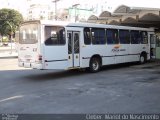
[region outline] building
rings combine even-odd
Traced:
[[[68,2],[64,0],[60,0],[56,2],[57,9],[56,7],[55,9],[55,2],[51,0],[45,0],[41,1],[37,0],[20,0],[22,1],[16,0],[2,0],[0,6],[0,8],[9,8],[18,10],[23,16],[25,20],[45,19],[49,19],[54,20],[56,16],[59,17],[56,19],[60,20],[75,21],[76,18],[76,21],[87,21],[87,20],[92,14],[97,15],[99,15],[102,11],[106,10],[108,11],[112,11],[112,8],[107,0],[101,0],[101,2],[94,1],[90,0],[70,1]],[[75,4],[79,4],[78,5],[76,8],[72,6]],[[54,14],[56,14],[57,11],[57,15]],[[18,1],[18,5],[17,3]],[[76,12],[76,16],[75,14]],[[67,14],[69,15],[66,15]],[[63,16],[64,15],[66,16]]]
[[[101,2],[99,2],[91,0],[81,0],[84,2],[78,3],[78,2],[73,4],[72,6],[68,8],[69,12],[69,17],[71,21],[82,21],[80,22],[84,21],[83,22],[85,21],[86,22],[89,17],[94,14],[94,15],[98,16],[104,11],[111,11],[109,12],[113,11],[113,8],[112,8],[107,0],[101,0]],[[74,6],[77,5],[76,7]]]
[[[86,9],[78,8],[70,7],[72,8],[68,8],[68,14],[69,20],[73,22],[80,21],[82,21],[80,22],[84,21],[82,22],[87,21],[88,18],[91,14],[92,16],[93,11],[90,9]]]
[[[27,20],[47,20],[49,17],[49,6],[47,5],[36,4],[32,4],[32,6],[31,4],[28,10],[28,15]]]
[[[117,25],[128,26],[139,27],[154,28],[155,30],[156,36],[155,38],[150,40],[150,44],[152,49],[153,55],[154,56],[158,59],[160,59],[160,8],[151,8],[135,7],[131,7],[123,5],[121,5],[112,13],[111,13],[108,11],[103,11],[100,15],[100,16],[91,15],[88,20],[88,22],[100,23],[104,24]]]
[[[64,1],[63,0],[55,2],[51,1],[47,3],[48,2],[39,4],[36,0],[27,0],[29,5],[28,14],[27,20],[36,19],[52,19],[50,20],[57,18],[55,19],[61,20],[65,20],[74,22],[75,21],[87,21],[87,20],[92,14],[99,15],[102,11],[109,10],[107,11],[112,11],[112,7],[110,7],[108,2],[105,0],[100,1],[102,2],[94,2],[90,0],[86,1],[85,0],[81,0],[81,3],[77,2],[73,2],[73,4],[70,4],[64,8],[59,4],[62,4]],[[64,13],[65,12],[65,16],[62,16]],[[76,7],[74,6],[75,4],[77,5]],[[67,16],[66,14],[67,12],[68,14]],[[68,9],[68,12],[65,11],[67,11]],[[92,4],[89,4],[90,3]]]

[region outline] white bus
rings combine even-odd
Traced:
[[[20,32],[18,54],[18,62],[19,66],[24,67],[28,67],[38,69],[67,69],[84,68],[88,68],[92,72],[96,72],[100,70],[101,66],[106,65],[122,63],[138,61],[141,63],[145,63],[146,61],[150,59],[150,40],[154,33],[154,29],[145,28],[131,27],[123,26],[109,25],[89,23],[70,23],[54,21],[29,21],[23,23],[20,28]]]

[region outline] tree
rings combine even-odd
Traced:
[[[12,36],[16,31],[21,23],[22,21],[23,23],[23,18],[21,14],[17,11],[13,9],[9,9],[3,8],[4,9],[0,9],[0,33],[2,36],[7,35]]]

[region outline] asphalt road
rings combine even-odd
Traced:
[[[0,113],[86,113],[150,113],[159,113],[160,111],[160,67],[158,66],[149,67],[136,65],[130,65],[126,64],[113,66],[106,66],[101,72],[94,74],[89,73],[81,71],[73,70],[68,71],[56,70],[36,70],[19,68],[17,65],[17,59],[0,59],[1,64],[0,67]]]

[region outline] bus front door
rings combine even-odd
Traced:
[[[69,31],[67,32],[68,42],[68,59],[69,65],[68,63],[69,67],[68,65],[69,68],[79,67],[80,65],[80,58],[79,51],[80,51],[79,47],[79,43],[80,35],[79,37],[80,33],[78,32],[73,31]]]

